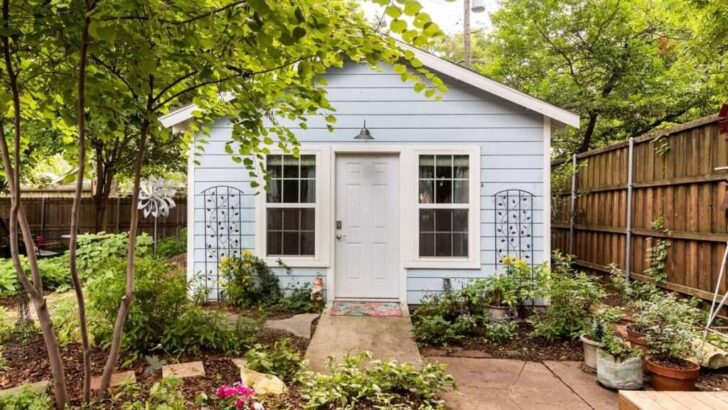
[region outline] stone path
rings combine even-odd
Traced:
[[[110,384],[111,387],[115,387],[120,385],[124,383],[136,383],[136,376],[134,371],[128,371],[124,372],[118,373],[113,373],[111,377]],[[92,377],[91,381],[90,386],[92,390],[99,390],[101,382],[101,376]]]
[[[306,352],[305,358],[309,361],[310,367],[315,371],[321,372],[325,371],[329,356],[333,356],[336,361],[340,360],[347,354],[353,354],[368,351],[372,353],[374,359],[389,359],[421,365],[422,359],[416,344],[411,334],[412,325],[409,316],[395,317],[334,316],[325,312],[321,315],[315,332]]]
[[[266,321],[265,328],[285,331],[295,336],[307,339],[311,339],[311,329],[313,321],[319,317],[319,314],[313,313],[307,313],[303,314],[299,314],[286,319],[276,320],[270,320]]]
[[[617,395],[596,385],[595,377],[579,370],[580,362],[549,362],[545,363],[503,359],[486,359],[443,357],[429,357],[428,361],[448,364],[448,372],[455,377],[459,391],[449,392],[444,395],[447,408],[454,410],[508,410],[533,409],[546,410],[617,409]]]
[[[39,393],[47,390],[50,385],[51,385],[49,381],[45,380],[39,382],[22,384],[22,385],[16,387],[3,390],[0,390],[0,397],[8,395],[14,395],[18,393],[23,389],[27,388],[31,391]]]
[[[162,372],[163,378],[174,377],[182,379],[192,377],[205,376],[205,372],[203,364],[201,361],[197,361],[191,362],[169,365],[162,366]]]

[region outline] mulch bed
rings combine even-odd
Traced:
[[[269,307],[264,309],[256,307],[238,307],[226,302],[211,302],[202,304],[206,309],[217,310],[224,312],[232,313],[252,318],[264,318],[267,320],[277,320],[290,318],[296,314],[282,309],[275,306]]]

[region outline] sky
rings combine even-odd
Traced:
[[[443,31],[449,34],[458,33],[462,31],[463,17],[463,0],[445,1],[447,0],[418,0],[422,4],[425,12],[440,26]],[[480,29],[488,29],[490,26],[489,14],[498,8],[498,0],[485,0],[486,11],[482,13],[471,13],[471,32]],[[378,17],[382,10],[382,8],[367,0],[359,0],[368,17]]]

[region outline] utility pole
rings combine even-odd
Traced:
[[[471,38],[470,27],[470,0],[463,0],[464,8],[463,31],[463,38],[464,64],[466,68],[471,68],[472,64]]]

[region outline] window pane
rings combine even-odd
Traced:
[[[434,234],[430,233],[421,233],[419,239],[419,252],[420,256],[425,257],[430,256],[434,256]]]
[[[444,257],[452,256],[452,243],[451,245],[452,238],[452,234],[448,233],[436,233],[435,236],[435,256],[439,256]]]
[[[301,231],[315,231],[315,209],[310,208],[308,209],[300,209],[301,217]]]
[[[280,203],[282,198],[281,199],[282,180],[277,179],[273,180],[270,180],[268,183],[267,199],[266,199],[268,203]]]
[[[452,156],[436,156],[436,178],[440,179],[441,178],[452,178]]]
[[[300,180],[300,203],[315,203],[315,180]]]
[[[280,178],[282,175],[282,157],[279,155],[269,155],[267,158],[266,168],[271,178]]]
[[[420,210],[420,232],[434,232],[434,211],[430,210]]]
[[[419,174],[420,178],[434,178],[434,156],[430,155],[421,155],[419,161]]]
[[[315,155],[303,155],[300,157],[301,165],[301,178],[315,178]]]
[[[283,174],[285,178],[298,178],[300,174],[299,173],[299,159],[292,156],[285,156],[283,162]]]
[[[283,209],[283,229],[287,231],[295,231],[299,230],[300,225],[299,224],[299,209]]]
[[[452,218],[453,210],[435,210],[435,230],[438,232],[452,232]]]
[[[315,255],[315,234],[312,232],[302,232],[300,237],[301,243],[301,255]]]
[[[437,180],[435,183],[436,187],[435,188],[436,203],[452,203],[452,180]]]
[[[267,232],[267,255],[280,255],[282,250],[281,246],[282,238],[282,232]]]
[[[267,230],[282,230],[282,209],[267,209]]]
[[[283,232],[283,250],[282,254],[287,255],[300,255],[299,244],[299,232]]]
[[[454,178],[459,178],[464,179],[469,177],[469,160],[467,155],[458,155],[454,157]]]
[[[299,182],[298,180],[283,180],[283,195],[282,202],[287,203],[297,203],[299,202],[298,198]]]
[[[453,232],[459,232],[468,233],[468,210],[453,210]]]
[[[458,257],[468,257],[468,235],[461,233],[454,233],[453,236],[453,256]]]
[[[468,180],[455,180],[453,183],[453,203],[468,203],[469,197],[469,184]]]
[[[420,186],[419,203],[433,203],[433,180],[420,180]]]

